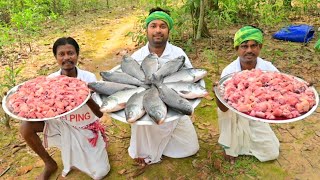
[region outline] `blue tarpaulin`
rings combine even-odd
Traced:
[[[313,26],[305,25],[306,24],[302,24],[300,25],[291,25],[283,28],[279,31],[274,34],[273,33],[273,38],[286,41],[299,42],[304,43],[308,43],[313,37],[315,31],[314,30]]]

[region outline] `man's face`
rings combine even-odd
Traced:
[[[169,36],[169,30],[168,26],[164,21],[160,20],[153,20],[148,24],[147,31],[147,38],[151,46],[159,47],[164,46],[165,46]]]
[[[237,52],[241,62],[248,63],[256,61],[258,56],[259,56],[262,46],[262,44],[258,44],[256,41],[250,40],[245,42],[244,42],[238,47]]]
[[[57,47],[56,59],[61,68],[61,69],[65,70],[69,70],[74,69],[77,63],[78,56],[77,54],[74,46],[69,44],[65,44],[67,45],[61,45]]]

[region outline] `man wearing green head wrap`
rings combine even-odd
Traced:
[[[230,161],[232,164],[235,163],[235,159],[240,155],[252,155],[262,162],[276,159],[279,155],[279,141],[274,133],[268,123],[261,122],[248,119],[237,114],[230,110],[220,102],[218,98],[216,98],[218,109],[218,116],[220,135],[218,142],[221,144],[224,149],[224,155],[225,159]],[[262,59],[259,56],[262,47],[263,39],[263,31],[253,26],[245,26],[237,31],[234,37],[234,46],[239,57],[222,70],[221,78],[229,74],[245,70],[258,69],[272,71],[278,71],[276,67],[269,62]]]
[[[131,134],[130,145],[128,149],[129,154],[138,164],[143,165],[157,163],[161,161],[162,155],[173,158],[181,158],[193,155],[200,149],[196,132],[192,122],[189,116],[185,115],[176,120],[157,125],[141,125],[131,124]],[[149,42],[130,56],[140,63],[146,58],[159,62],[154,64],[156,64],[160,66],[171,60],[183,55],[185,58],[184,66],[188,68],[192,68],[192,65],[186,53],[180,48],[171,44],[168,42],[170,30],[173,28],[173,21],[168,11],[166,11],[160,8],[150,9],[149,17],[148,15],[145,22],[146,28],[146,35]],[[149,58],[150,53],[153,53],[155,58]]]

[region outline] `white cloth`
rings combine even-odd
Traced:
[[[98,138],[95,148],[91,145],[88,139],[94,138],[94,134],[91,130],[80,128],[100,119],[90,110],[90,109],[86,104],[74,112],[63,117],[45,122],[44,133],[44,147],[50,147],[54,146],[58,147],[61,151],[62,160],[64,167],[62,171],[62,175],[65,176],[69,173],[72,167],[74,167],[89,175],[92,179],[102,179],[110,170],[110,166],[106,149],[105,150],[106,145],[100,132]],[[87,82],[93,82],[97,80],[94,74],[77,68],[78,72],[77,78]],[[101,101],[99,96],[97,95],[92,97],[100,106]],[[60,69],[59,71],[48,76],[52,77],[60,75],[61,71]]]
[[[161,161],[161,156],[164,155],[174,158],[181,158],[190,156],[195,154],[199,150],[199,146],[198,139],[195,129],[189,116],[183,116],[177,120],[165,123],[161,125],[139,125],[131,124],[131,134],[130,145],[128,149],[129,155],[133,158],[145,158],[145,162],[149,164],[156,163]],[[177,57],[183,55],[185,56],[185,66],[191,69],[192,65],[189,59],[182,49],[171,44],[167,42],[166,47],[164,51],[159,60],[161,66],[164,63]],[[132,57],[140,63],[141,63],[146,56],[150,54],[148,44],[143,47],[137,51],[132,54]]]
[[[223,112],[218,108],[218,119],[219,123],[220,135],[218,142],[224,147],[226,154],[235,157],[239,155],[252,155],[262,162],[276,159],[279,155],[279,148],[280,144],[279,141],[268,123],[261,122],[250,120],[239,115],[230,110]],[[232,73],[241,71],[240,61],[238,56],[238,58],[227,66],[222,72],[221,77]],[[260,58],[258,58],[256,68],[257,69],[273,71],[279,71],[271,63]]]

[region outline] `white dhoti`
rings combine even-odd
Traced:
[[[52,120],[45,123],[44,134],[44,147],[50,147],[54,146],[59,148],[61,151],[62,160],[64,167],[62,173],[64,177],[68,174],[72,167],[74,167],[87,174],[94,179],[102,179],[110,170],[110,166],[107,152],[104,145],[106,145],[99,131],[97,142],[94,147],[88,140],[95,137],[94,133],[90,130],[86,129],[78,128],[71,126],[65,122],[60,120]]]
[[[167,122],[161,125],[131,125],[131,133],[130,146],[128,149],[129,155],[133,158],[145,158],[145,162],[149,164],[156,163],[161,161],[161,156],[163,155],[174,158],[181,158],[190,156],[195,154],[199,149],[199,145],[197,135],[195,129],[189,116],[184,116],[179,119],[171,122]]]
[[[239,155],[252,155],[262,162],[276,159],[279,155],[279,149],[280,145],[279,141],[268,123],[261,122],[248,119],[238,115],[230,110],[223,112],[218,108],[218,118],[219,122],[220,136],[218,142],[224,147],[226,154],[235,157]]]

